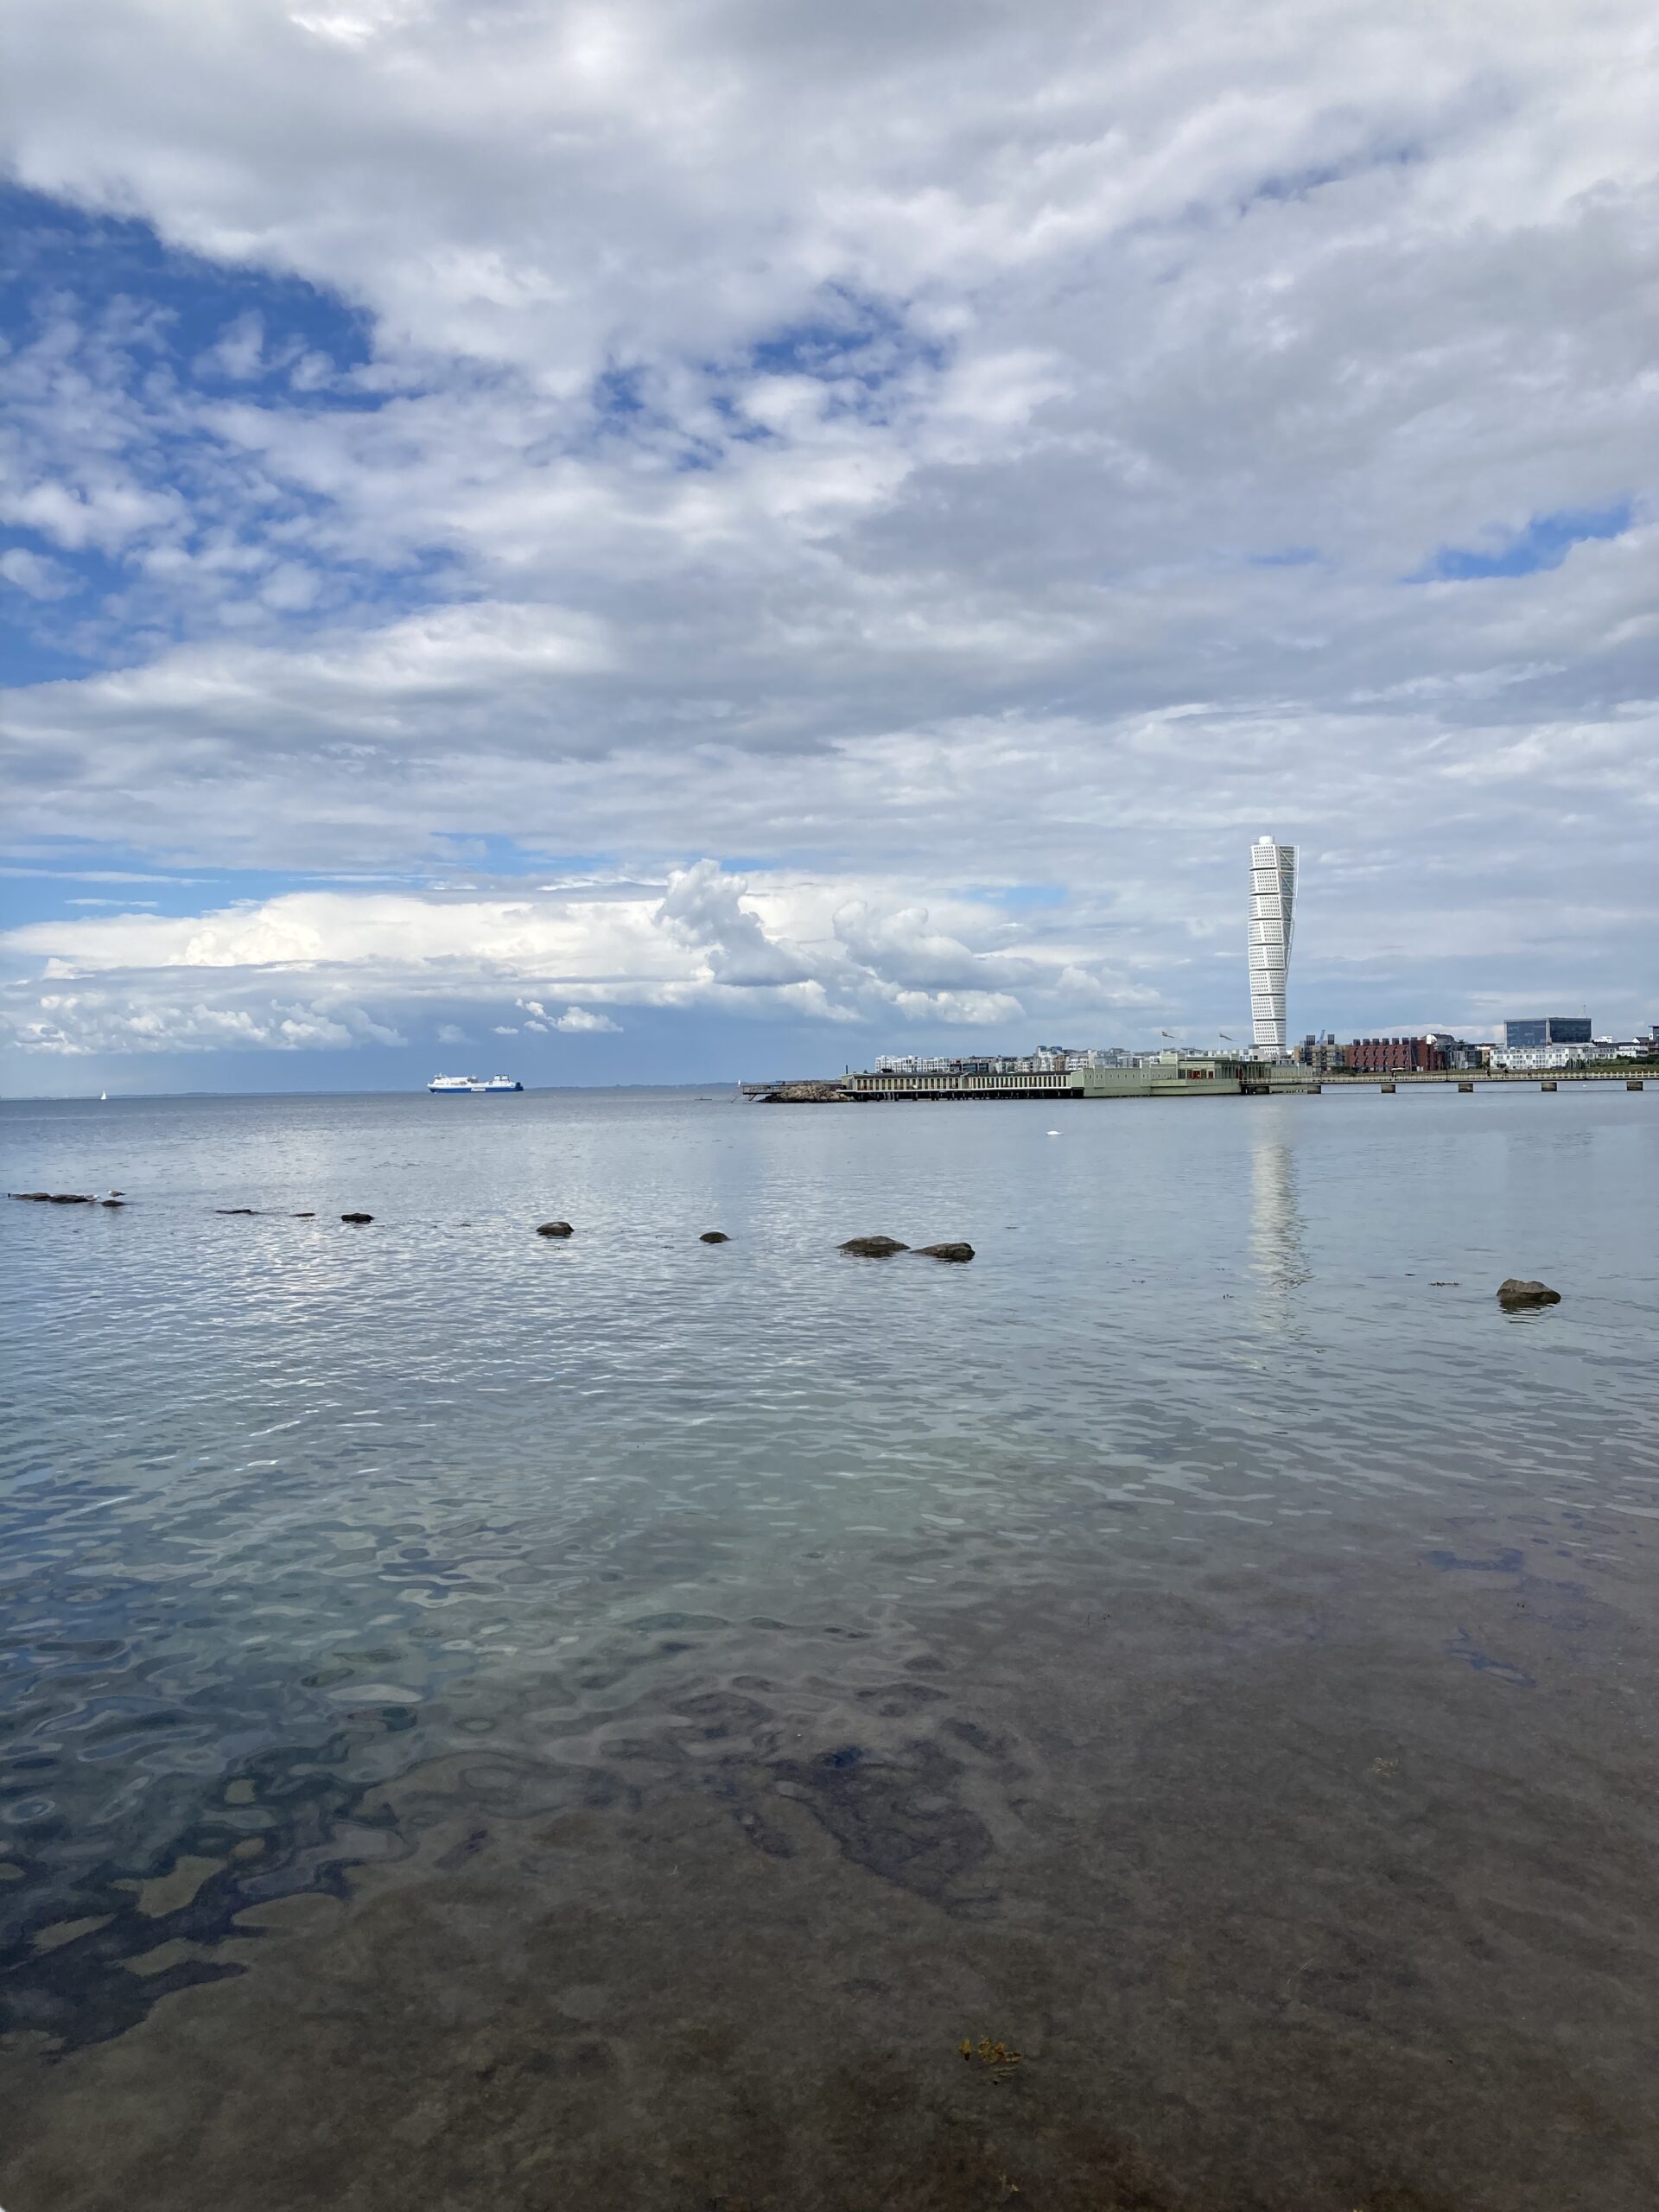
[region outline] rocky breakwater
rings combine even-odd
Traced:
[[[101,1198],[90,1194],[73,1193],[54,1193],[45,1192],[13,1192],[6,1194],[12,1200],[62,1205],[97,1205],[118,1209],[127,1203],[120,1192],[112,1192]]]
[[[842,1085],[833,1081],[816,1079],[781,1083],[761,1095],[760,1103],[843,1103],[851,1096]]]

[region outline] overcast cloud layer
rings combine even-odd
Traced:
[[[1647,4],[1052,5],[451,4],[449,0],[10,0],[0,32],[0,154],[6,165],[0,526],[16,925],[3,939],[6,1089],[397,1080],[470,1054],[549,1081],[836,1065],[904,1044],[1139,1041],[1243,1027],[1243,848],[1267,830],[1303,849],[1293,1024],[1352,1033],[1589,1007],[1617,1034],[1659,1018],[1659,620],[1655,593],[1659,64]]]

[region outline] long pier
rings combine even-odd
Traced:
[[[1659,1084],[1659,1064],[1649,1061],[1609,1066],[1550,1070],[1315,1071],[1294,1064],[1197,1058],[1128,1069],[1088,1069],[982,1074],[942,1072],[921,1074],[851,1073],[837,1077],[743,1082],[739,1088],[752,1100],[766,1103],[906,1103],[1008,1099],[1047,1100],[1235,1096],[1315,1096],[1326,1088],[1370,1087],[1389,1095],[1404,1087],[1454,1086],[1464,1094],[1497,1085],[1529,1085],[1548,1093],[1567,1084],[1624,1084],[1627,1090],[1642,1091],[1649,1075]]]

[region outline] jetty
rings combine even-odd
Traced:
[[[931,1101],[1110,1099],[1319,1095],[1324,1089],[1371,1088],[1387,1095],[1405,1088],[1454,1086],[1463,1094],[1507,1084],[1555,1091],[1561,1084],[1623,1084],[1627,1090],[1642,1091],[1646,1076],[1659,1081],[1659,1063],[1630,1063],[1549,1070],[1316,1071],[1298,1063],[1202,1054],[1172,1053],[1128,1067],[1088,1066],[1007,1071],[849,1071],[840,1077],[742,1082],[741,1090],[757,1103],[787,1104],[918,1103]]]

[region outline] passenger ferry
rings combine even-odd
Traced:
[[[435,1095],[488,1095],[521,1092],[524,1087],[521,1082],[509,1076],[498,1074],[486,1079],[474,1075],[454,1076],[439,1074],[429,1083],[429,1092]]]

